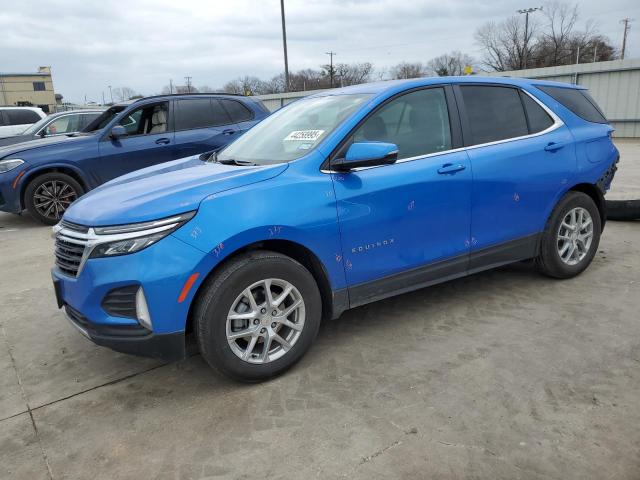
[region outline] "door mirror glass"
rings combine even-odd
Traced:
[[[123,137],[127,135],[127,131],[125,127],[121,125],[115,125],[111,130],[110,134],[111,138],[116,139]]]
[[[398,157],[398,148],[396,144],[383,142],[356,142],[349,147],[344,158],[335,160],[332,164],[332,169],[339,171],[349,171],[356,168],[391,164],[395,163]]]

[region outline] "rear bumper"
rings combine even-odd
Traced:
[[[186,358],[186,348],[184,331],[166,334],[155,334],[141,327],[127,328],[109,326],[92,322],[70,306],[65,304],[64,311],[71,324],[83,335],[98,345],[106,347],[118,352],[170,361],[180,360]]]

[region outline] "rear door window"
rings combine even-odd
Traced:
[[[528,135],[529,131],[525,114],[518,90],[514,88],[497,86],[488,86],[464,85],[460,87],[468,120],[472,138],[471,144],[480,144]]]
[[[597,123],[608,123],[606,117],[586,90],[579,89],[548,86],[538,86],[536,87],[549,95],[577,115],[587,121]]]
[[[538,103],[525,93],[522,93],[522,97],[529,123],[529,129],[530,133],[537,133],[545,130],[554,124],[554,120],[549,115]]]
[[[31,110],[21,109],[16,109],[14,110],[6,110],[5,115],[7,116],[9,125],[14,125],[31,124],[35,123],[40,120],[40,116],[35,112]]]
[[[228,113],[231,118],[232,122],[237,123],[248,121],[253,119],[253,113],[245,106],[241,103],[237,101],[224,99],[219,99],[220,102]]]
[[[211,127],[225,125],[233,123],[229,116],[216,99],[202,98],[194,99],[180,100],[176,101],[176,130],[185,130]]]

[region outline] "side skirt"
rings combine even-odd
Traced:
[[[535,234],[472,252],[468,254],[437,262],[372,281],[359,284],[349,288],[349,309],[393,296],[409,292],[429,286],[519,261],[535,257],[539,249],[540,234]]]

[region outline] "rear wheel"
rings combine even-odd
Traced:
[[[82,186],[73,178],[63,173],[55,172],[51,172],[39,176],[32,180],[27,186],[25,192],[25,204],[26,208],[33,217],[43,223],[49,225],[53,225],[59,222],[67,208],[78,198],[84,193]]]
[[[253,382],[267,379],[285,371],[301,358],[311,345],[317,333],[321,317],[321,304],[320,293],[313,277],[305,267],[289,257],[273,252],[261,251],[241,256],[226,265],[204,285],[203,292],[197,301],[194,320],[201,354],[211,366],[236,379]]]
[[[566,194],[557,205],[551,215],[543,232],[540,253],[537,259],[537,264],[540,271],[545,274],[555,278],[569,278],[577,275],[588,267],[596,253],[599,243],[601,232],[601,221],[600,212],[591,198],[584,193],[572,191]]]

